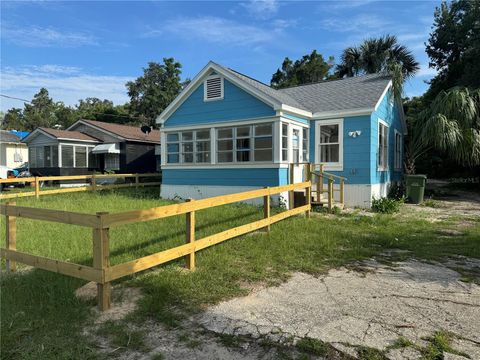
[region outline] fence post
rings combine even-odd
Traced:
[[[268,192],[266,196],[265,194],[263,201],[264,219],[269,219],[270,217],[270,192]],[[265,228],[266,232],[270,232],[270,224],[268,224]],[[269,187],[265,187],[265,189],[269,189]]]
[[[6,214],[6,249],[12,250],[16,250],[16,217],[12,216]],[[12,272],[16,270],[16,265],[15,261],[10,260],[6,258],[6,271],[8,272],[12,271]],[[12,205],[12,206],[16,205],[16,202],[7,202],[7,214],[8,214],[8,206]]]
[[[293,184],[294,182],[294,168],[295,164],[294,163],[290,163],[289,166],[289,184]],[[288,192],[289,205],[288,207],[289,209],[293,209],[294,207],[294,190],[292,190]]]
[[[328,210],[331,211],[332,211],[333,207],[333,181],[334,183],[333,177],[330,176],[328,180]]]
[[[195,243],[195,210],[190,212],[186,213],[186,243]],[[186,261],[186,268],[190,270],[195,270],[195,248],[185,257]],[[193,202],[193,199],[186,199],[186,202]]]
[[[35,178],[35,195],[37,200],[39,197],[39,190],[40,192],[39,185],[40,183],[37,176]]]
[[[104,311],[109,309],[111,304],[111,286],[110,282],[104,282],[105,271],[109,266],[109,228],[93,228],[93,267],[103,272],[102,283],[97,283],[97,298],[99,310]],[[103,215],[108,214],[107,212],[96,212],[97,217],[101,219]]]
[[[95,173],[92,174],[91,183],[92,191],[96,191],[97,187],[96,186],[96,178]]]
[[[135,176],[135,187],[138,188],[139,184],[139,176],[137,173]]]
[[[344,204],[344,180],[345,179],[341,178],[340,183],[340,202],[343,206]]]
[[[310,218],[311,214],[311,202],[312,198],[311,191],[311,181],[310,183],[306,189],[305,188],[306,198],[306,205],[308,205],[309,206],[307,211],[306,212],[306,217],[309,218]]]

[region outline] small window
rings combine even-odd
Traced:
[[[401,170],[402,168],[402,135],[397,131],[395,131],[395,150],[394,165],[396,170]]]
[[[282,161],[288,161],[288,124],[286,123],[282,123],[281,126],[282,131],[281,140]]]
[[[308,162],[309,161],[308,156],[308,130],[307,128],[303,128],[302,131],[302,159],[304,162]]]
[[[383,122],[379,121],[378,126],[378,170],[386,170],[388,167],[388,126]]]
[[[340,149],[339,124],[332,124],[330,125],[324,125],[320,126],[320,163],[340,163]]]
[[[224,92],[223,85],[223,78],[215,75],[216,76],[211,76],[206,79],[204,83],[204,101],[219,100],[223,99],[224,94],[222,93]]]
[[[293,163],[297,163],[296,164],[300,163],[300,147],[299,149],[300,143],[300,131],[297,129],[293,129],[292,142],[292,143]]]
[[[273,131],[273,127],[271,123],[254,126],[255,133],[254,136],[254,161],[272,161],[273,157],[273,139],[272,135]]]
[[[120,163],[119,154],[105,154],[105,169],[108,170],[119,170],[120,168]]]
[[[62,163],[62,167],[74,167],[74,150],[73,146],[69,145],[62,145],[61,147]]]
[[[180,161],[180,150],[179,133],[170,133],[168,134],[167,135],[167,163],[179,163]]]
[[[87,154],[86,147],[82,146],[75,146],[75,167],[78,168],[86,168],[87,166]]]

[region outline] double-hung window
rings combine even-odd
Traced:
[[[388,166],[388,132],[389,128],[387,124],[379,119],[378,126],[378,170],[387,170]]]
[[[303,128],[302,131],[302,160],[303,162],[307,162],[309,161],[308,156],[308,130],[310,129],[306,128]]]
[[[254,161],[272,161],[273,157],[273,128],[272,123],[254,125]]]
[[[293,163],[299,164],[300,162],[300,130],[298,129],[293,129],[292,134],[292,145]]]
[[[171,164],[172,163],[180,163],[180,134],[178,133],[168,133],[166,137],[167,139],[167,163]]]
[[[395,170],[401,170],[402,168],[402,136],[400,132],[396,131],[395,132],[395,145],[394,164]]]
[[[210,132],[209,128],[204,130],[199,130],[195,132],[196,141],[195,144],[195,150],[196,154],[195,159],[196,163],[211,163],[211,153]]]
[[[281,123],[281,160],[284,161],[288,161],[288,124],[286,123]]]
[[[343,119],[338,120],[323,120],[317,122],[317,142],[318,146],[317,151],[319,162],[324,163],[327,169],[336,170],[341,170],[343,167]]]
[[[217,162],[221,163],[261,161],[272,161],[273,157],[273,127],[271,122],[266,124],[250,125],[226,128],[219,128],[217,131]]]
[[[170,164],[180,163],[184,164],[205,163],[210,163],[211,159],[210,134],[210,129],[201,129],[203,130],[178,132],[172,133],[167,133],[167,163]]]

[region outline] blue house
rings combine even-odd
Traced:
[[[302,181],[303,163],[323,164],[325,171],[347,178],[345,185],[345,206],[370,207],[372,198],[386,196],[389,186],[402,179],[403,145],[406,128],[400,99],[394,99],[391,78],[380,74],[375,74],[311,84],[276,90],[261,82],[210,61],[182,92],[156,119],[161,128],[161,162],[163,177],[160,195],[165,198],[203,198],[271,186],[285,185],[292,179],[289,175],[290,164],[294,164],[292,176],[294,182]]]

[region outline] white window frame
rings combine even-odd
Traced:
[[[326,125],[338,125],[339,133],[338,146],[339,144],[339,162],[327,162],[323,163],[325,171],[343,171],[343,166],[344,148],[343,141],[344,135],[343,130],[344,126],[343,125],[344,121],[343,117],[338,119],[320,120],[315,122],[315,158],[316,162],[320,163],[320,131],[320,127]]]
[[[206,78],[203,83],[204,95],[204,102],[218,101],[224,99],[224,77],[220,75],[214,74],[216,75],[211,75]],[[211,98],[207,98],[207,80],[212,79],[216,79],[214,78],[219,78],[220,80],[220,87],[221,93],[220,97]]]
[[[402,165],[403,144],[403,137],[401,133],[397,130],[395,128],[394,133],[394,169],[397,171],[401,171],[403,166]],[[398,143],[397,139],[397,135],[398,136],[400,141]],[[398,148],[398,153],[397,151]]]
[[[378,119],[377,130],[378,134],[377,135],[377,170],[380,171],[387,171],[389,168],[389,142],[390,128],[388,124],[383,120],[382,119]],[[385,135],[386,143],[385,164],[380,164],[380,152],[383,147],[380,143],[381,126],[387,127],[386,128],[386,137]]]
[[[290,140],[290,135],[289,137],[290,131],[289,131],[290,126],[288,122],[281,121],[280,124],[280,161],[283,162],[289,162],[290,156],[289,158]],[[286,147],[283,147],[283,139],[286,138],[286,143],[287,141]],[[286,158],[283,157],[283,152],[286,151]],[[284,133],[283,125],[284,126],[286,126],[286,133]]]

